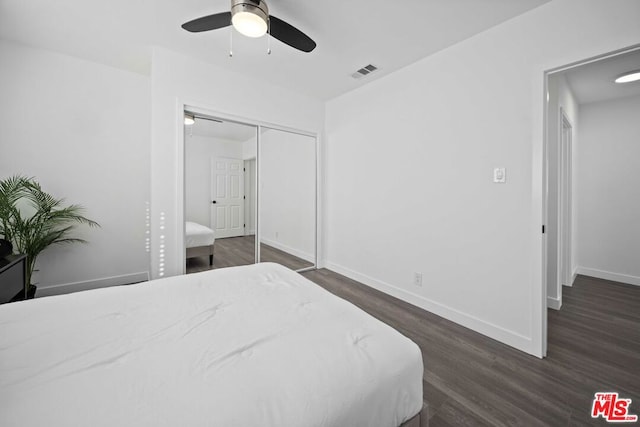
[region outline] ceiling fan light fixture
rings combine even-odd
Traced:
[[[257,38],[265,35],[268,29],[268,9],[265,1],[254,2],[250,0],[232,0],[231,14],[232,16],[231,20],[234,28],[243,35],[254,38]]]
[[[637,71],[628,72],[620,76],[615,79],[615,83],[627,83],[636,81],[640,80],[640,70],[635,70]]]

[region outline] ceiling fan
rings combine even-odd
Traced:
[[[231,0],[231,12],[223,12],[198,18],[183,24],[182,28],[190,32],[202,32],[226,27],[231,25],[242,34],[251,37],[260,37],[267,33],[286,44],[303,52],[311,52],[316,47],[316,43],[304,33],[286,22],[270,14],[265,0]]]

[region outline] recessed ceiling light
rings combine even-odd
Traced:
[[[637,71],[628,72],[622,75],[615,79],[615,83],[625,83],[632,82],[640,80],[640,70],[635,70]]]

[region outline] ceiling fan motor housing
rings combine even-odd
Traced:
[[[269,13],[267,5],[265,1],[259,0],[254,1],[250,0],[231,0],[231,12],[232,18],[237,13],[242,12],[246,12],[251,13],[260,17],[266,22],[268,22]]]

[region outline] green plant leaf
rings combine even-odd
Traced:
[[[42,190],[40,184],[33,178],[28,178],[20,175],[16,175],[0,181],[0,234],[7,240],[11,241],[16,251],[27,255],[27,287],[30,281],[38,255],[49,246],[56,244],[87,243],[83,239],[71,237],[76,225],[83,224],[92,227],[99,227],[98,223],[84,216],[84,210],[82,206],[74,204],[64,207],[64,199],[56,198]],[[24,215],[19,205],[25,201],[32,208],[33,212],[30,216]]]

